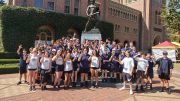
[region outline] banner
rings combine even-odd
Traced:
[[[152,54],[156,57],[154,58],[158,59],[163,57],[163,51],[167,51],[168,53],[168,58],[169,58],[173,61],[175,62],[176,60],[176,50],[174,49],[152,49]]]

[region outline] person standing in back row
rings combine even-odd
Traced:
[[[166,88],[168,95],[170,93],[169,82],[170,78],[172,75],[173,64],[171,59],[166,56],[168,55],[167,51],[163,51],[163,57],[158,59],[156,62],[157,65],[158,63],[158,73],[159,77],[161,80],[162,87],[161,92],[164,92],[165,85],[166,83]]]

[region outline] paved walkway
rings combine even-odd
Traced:
[[[46,91],[41,91],[38,86],[36,92],[29,92],[28,89],[28,85],[24,84],[17,86],[16,84],[18,80],[18,74],[9,74],[7,75],[0,75],[0,101],[159,101],[180,101],[180,78],[172,78],[171,83],[170,85],[172,89],[172,93],[170,95],[165,92],[161,93],[160,91],[159,93],[160,88],[159,81],[157,77],[155,77],[154,82],[154,88],[153,90],[149,90],[147,89],[145,93],[140,92],[133,95],[129,95],[129,90],[119,91],[118,88],[122,87],[122,84],[106,84],[102,85],[105,87],[101,87],[97,89],[79,89],[81,88],[65,90],[61,89],[59,90],[55,90],[50,86],[48,86],[48,90]]]

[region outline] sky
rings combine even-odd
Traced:
[[[4,0],[6,4],[7,1],[8,0]]]

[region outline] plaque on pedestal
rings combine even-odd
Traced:
[[[98,28],[93,28],[95,29],[91,29],[91,30],[87,32],[83,32],[81,36],[81,45],[84,41],[85,40],[100,40],[98,41],[102,40],[101,34]]]

